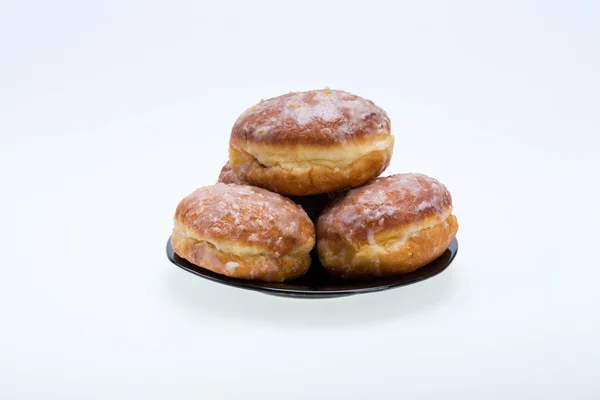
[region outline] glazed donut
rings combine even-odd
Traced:
[[[401,274],[413,271],[429,263],[443,254],[455,236],[458,228],[457,218],[452,214],[452,198],[446,187],[436,180],[422,174],[399,174],[383,178],[379,178],[362,187],[350,190],[344,198],[338,201],[319,217],[317,226],[318,248],[319,257],[324,267],[328,269],[333,276],[351,279],[360,279]]]
[[[229,146],[229,158],[232,170],[244,181],[282,194],[298,196],[325,193],[362,185],[381,174],[388,166],[391,158],[394,140],[390,132],[391,127],[388,115],[371,101],[343,91],[333,90],[315,90],[307,92],[294,92],[263,101],[247,110],[238,118],[232,129]]]
[[[220,172],[220,174],[218,178],[217,183],[233,184],[248,185],[249,183],[243,180],[236,175],[233,171],[229,162],[227,162],[223,167]]]
[[[316,221],[321,212],[334,200],[340,196],[342,192],[331,192],[323,194],[303,196],[293,196],[289,198],[297,204],[301,206],[310,218],[311,220]],[[223,167],[218,178],[217,182],[223,183],[248,184],[248,183],[238,177],[232,170],[229,161]]]
[[[198,189],[181,201],[176,209],[171,244],[176,254],[194,264],[226,276],[244,279],[280,282],[300,276],[308,270],[311,260],[309,253],[315,244],[315,232],[313,224],[301,207],[281,195],[256,187],[242,185],[217,183],[219,184]]]

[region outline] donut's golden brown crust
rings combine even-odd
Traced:
[[[316,159],[308,160],[286,161],[282,162],[264,157],[259,161],[254,154],[242,150],[235,145],[231,147],[229,153],[231,167],[238,177],[255,185],[286,195],[299,196],[331,192],[359,186],[380,175],[387,167],[391,159],[393,147],[393,137],[388,136],[385,141],[385,147],[381,149],[377,148],[354,157],[341,160],[332,160],[326,158],[339,153],[345,153],[351,156],[352,147],[347,148],[341,145],[328,151],[314,151]],[[282,148],[278,154],[282,155],[289,155],[294,150]],[[310,154],[311,150],[306,150],[304,154]]]
[[[429,228],[425,227],[415,232],[413,236],[407,239],[396,237],[391,232],[387,232],[392,238],[386,242],[377,237],[377,245],[357,245],[346,242],[327,239],[318,239],[318,249],[320,260],[333,276],[355,280],[396,275],[411,272],[431,262],[443,254],[454,237],[458,228],[457,218],[451,214],[446,220]]]
[[[172,247],[179,256],[186,259],[192,263],[220,274],[241,279],[266,281],[271,282],[281,282],[301,276],[308,270],[311,262],[310,254],[287,255],[274,258],[264,255],[248,255],[242,256],[217,250],[211,243],[184,237],[178,231],[174,231],[172,238]]]
[[[446,188],[436,180],[421,174],[400,174],[384,178],[380,178],[360,188],[351,190],[344,198],[338,201],[318,218],[318,251],[321,262],[333,275],[351,279],[363,279],[372,277],[396,275],[413,271],[436,259],[445,251],[457,232],[458,224],[456,217],[452,213],[452,199]]]
[[[233,126],[230,141],[229,158],[232,169],[239,178],[250,183],[282,194],[299,196],[324,193],[362,185],[382,173],[388,166],[391,158],[394,140],[390,133],[391,126],[389,119],[383,110],[370,101],[343,91],[321,90],[308,92],[292,93],[261,102],[241,115]]]
[[[221,274],[238,278],[280,282],[304,274],[310,265],[309,253],[315,242],[314,226],[302,208],[288,199],[260,188],[242,185],[219,183],[213,186],[201,188],[182,200],[178,206],[174,218],[174,228],[171,242],[174,250],[178,255],[197,265]]]

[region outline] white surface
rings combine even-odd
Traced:
[[[596,399],[600,397],[600,295],[598,155],[600,128],[600,11],[598,2],[404,2],[222,2],[98,2],[13,2],[0,6],[0,268],[0,399],[180,398],[295,399],[305,398],[458,399]],[[342,299],[310,301],[284,299],[223,287],[193,276],[169,264],[164,250],[177,201],[196,187],[213,183],[227,155],[228,132],[239,113],[263,97],[327,86],[344,89],[371,99],[388,111],[397,141],[393,163],[387,172],[419,171],[439,178],[452,191],[460,224],[458,257],[450,269],[431,280],[397,290]]]

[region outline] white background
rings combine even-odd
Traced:
[[[593,1],[422,1],[258,2],[153,1],[4,1],[0,10],[0,399],[180,399],[184,398],[287,399],[313,398],[434,399],[600,399],[599,223],[600,47],[600,3]],[[420,171],[440,179],[452,192],[460,225],[458,258],[444,274],[418,284],[381,293],[331,300],[290,300],[224,287],[186,273],[169,263],[164,252],[177,202],[197,187],[212,184],[226,159],[229,131],[238,115],[261,98],[327,86],[343,89],[373,100],[389,113],[397,145],[389,173]]]

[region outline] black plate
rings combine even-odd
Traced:
[[[218,274],[193,264],[175,254],[171,246],[170,237],[167,246],[167,256],[171,262],[185,270],[199,276],[219,283],[244,289],[257,291],[267,294],[289,297],[306,298],[325,298],[340,297],[389,289],[418,282],[437,275],[448,267],[456,255],[458,247],[456,237],[450,244],[448,248],[440,257],[429,264],[413,272],[395,277],[383,278],[365,281],[346,281],[332,278],[320,263],[315,252],[312,253],[312,265],[306,274],[293,280],[283,283],[275,283],[237,279]]]

